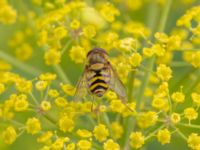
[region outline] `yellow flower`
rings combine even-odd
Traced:
[[[147,57],[152,57],[154,54],[154,52],[152,48],[143,48],[143,50],[142,51],[144,56]]]
[[[156,91],[156,96],[162,98],[166,97],[169,93],[168,84],[167,82],[162,82],[161,85],[160,84]]]
[[[90,141],[86,140],[80,140],[77,144],[78,148],[81,150],[90,150],[92,145]]]
[[[180,122],[181,119],[180,114],[176,113],[172,113],[170,117],[172,122],[172,123],[176,124],[176,123]]]
[[[123,134],[124,133],[123,128],[118,122],[112,122],[111,127],[112,133],[114,138],[117,139],[121,138]]]
[[[45,74],[41,74],[39,77],[40,80],[43,80],[48,82],[52,81],[56,79],[57,75],[52,73],[43,73]]]
[[[59,96],[59,92],[55,89],[51,89],[48,91],[48,95],[53,98],[55,98]]]
[[[60,63],[61,59],[61,52],[57,50],[53,49],[49,49],[51,50],[46,51],[44,56],[45,62],[47,65],[55,65]]]
[[[157,40],[162,43],[167,43],[168,41],[168,37],[165,33],[161,32],[156,32],[154,36],[156,39]]]
[[[1,83],[0,84],[0,94],[4,93],[5,91],[5,85]]]
[[[110,104],[111,110],[114,112],[122,113],[122,111],[123,111],[125,107],[121,100],[117,99],[116,100],[112,100]]]
[[[40,106],[43,111],[47,111],[51,109],[51,103],[49,101],[45,100],[43,100],[40,105]]]
[[[22,93],[31,93],[32,89],[32,82],[30,81],[28,81],[24,79],[19,79],[18,81],[17,79],[16,86],[17,90]]]
[[[111,139],[108,139],[105,143],[104,141],[104,145],[103,143],[104,150],[120,150],[120,148],[119,144],[115,142]]]
[[[165,52],[165,50],[160,44],[156,44],[152,46],[152,48],[154,52],[157,56],[163,56]]]
[[[200,144],[200,136],[196,133],[191,133],[188,138],[187,140],[188,146],[194,150],[199,150]]]
[[[134,149],[138,149],[141,148],[145,141],[144,137],[141,132],[133,132],[131,133],[129,139],[130,137],[130,143],[131,147],[136,148]]]
[[[80,137],[84,138],[88,138],[92,136],[92,133],[90,131],[83,129],[82,130],[80,129],[76,132]]]
[[[27,133],[33,134],[37,134],[41,129],[41,125],[39,120],[37,118],[33,117],[34,118],[29,118],[26,123],[26,127]]]
[[[27,100],[27,96],[23,94],[22,94],[18,96],[17,95],[16,100],[14,106],[15,111],[19,111],[18,112],[27,110],[29,103]]]
[[[191,94],[193,102],[197,105],[200,106],[200,94],[194,92],[194,93]]]
[[[42,143],[48,142],[51,138],[53,135],[52,131],[48,131],[42,134],[42,135],[37,138],[37,142]]]
[[[16,49],[15,54],[18,59],[22,61],[26,61],[31,58],[33,51],[32,46],[31,45],[27,43],[23,43],[21,46]]]
[[[63,84],[61,83],[60,85],[62,90],[63,90],[64,93],[70,96],[73,96],[75,92],[75,88],[71,85],[67,84]]]
[[[67,31],[65,27],[63,26],[58,26],[60,27],[56,27],[53,32],[54,32],[54,34],[57,40],[59,40],[67,36]]]
[[[172,95],[172,100],[177,103],[181,103],[184,102],[185,98],[185,95],[181,92],[174,92]]]
[[[157,138],[159,142],[163,145],[164,144],[170,143],[171,135],[168,129],[162,129],[164,130],[159,130],[157,134]]]
[[[140,128],[147,128],[154,125],[156,122],[158,118],[157,114],[155,113],[157,112],[149,111],[147,112],[142,112],[142,113],[138,115],[137,119],[137,123]]]
[[[181,37],[178,35],[173,35],[171,36],[170,36],[168,41],[167,44],[167,50],[171,51],[174,50],[180,49],[181,45]]]
[[[142,58],[142,56],[138,53],[133,53],[131,57],[130,58],[130,63],[133,67],[137,67],[141,64]]]
[[[1,7],[0,12],[0,23],[8,24],[12,24],[16,22],[17,14],[16,10],[14,9],[9,5],[4,5],[6,6]]]
[[[124,110],[122,111],[122,115],[123,117],[127,117],[133,115],[137,114],[136,113],[135,106],[136,108],[136,103],[134,102],[130,102],[132,103],[126,103],[126,106],[124,103],[125,107],[124,105]]]
[[[17,136],[17,134],[14,128],[15,127],[10,126],[8,127],[3,131],[2,135],[3,141],[7,144],[11,144],[16,140]]]
[[[170,67],[168,67],[164,64],[160,64],[157,68],[157,72],[156,73],[159,78],[164,81],[168,81],[172,76],[171,73],[172,75],[172,69],[171,71]]]
[[[74,128],[75,124],[73,120],[67,116],[64,116],[60,118],[59,121],[59,129],[64,132],[71,132]]]
[[[115,20],[115,16],[117,16],[121,13],[110,3],[106,3],[106,5],[105,3],[100,11],[100,13],[105,20],[109,22],[113,22]]]
[[[119,45],[121,49],[126,51],[129,52],[134,49],[138,49],[137,48],[136,44],[137,46],[137,41],[134,39],[130,37],[126,37],[128,38],[125,38],[121,40],[120,41],[120,45]]]
[[[73,143],[71,143],[67,145],[66,149],[69,150],[75,150],[75,144]]]
[[[104,124],[100,124],[96,126],[95,127],[93,131],[95,138],[100,142],[101,142],[105,141],[107,137],[109,134],[108,130]]]
[[[51,149],[54,150],[59,150],[63,149],[65,140],[62,138],[57,138],[53,144],[52,142]]]
[[[87,25],[87,26],[83,28],[83,35],[88,38],[93,38],[96,34],[96,30],[95,26],[91,25]]]
[[[47,88],[48,82],[46,81],[40,80],[36,82],[35,87],[38,91],[43,91]]]
[[[72,46],[72,48],[70,50],[70,58],[76,63],[83,63],[85,61],[86,55],[86,51],[83,47],[79,46]]]
[[[198,115],[198,114],[194,108],[190,107],[184,109],[184,114],[185,118],[187,118],[189,120],[193,120],[197,119]]]
[[[80,22],[77,20],[76,19],[72,20],[72,22],[70,24],[70,26],[71,28],[76,30],[77,29],[80,27]]]
[[[55,102],[56,106],[61,107],[66,107],[68,103],[66,99],[63,97],[57,97],[55,100]]]
[[[152,106],[157,109],[160,110],[164,109],[165,105],[166,107],[166,102],[167,102],[164,98],[154,97],[153,101],[152,102]]]

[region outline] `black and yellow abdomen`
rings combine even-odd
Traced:
[[[108,83],[110,79],[110,76],[108,71],[106,71],[106,69],[102,67],[101,69],[101,67],[97,68],[99,67],[94,68],[94,66],[90,67],[93,68],[87,73],[89,73],[87,77],[88,86],[91,93],[99,97],[103,96],[103,95],[108,89]]]

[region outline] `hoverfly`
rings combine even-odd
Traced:
[[[116,93],[119,99],[124,103],[125,103],[126,99],[126,92],[125,88],[123,84],[120,80],[118,76],[108,59],[108,54],[104,49],[98,48],[94,48],[88,52],[87,56],[87,60],[86,62],[84,71],[81,77],[78,82],[76,90],[74,99],[77,101],[81,100],[86,93],[88,93],[94,95],[98,97],[102,97],[106,91],[110,89]]]

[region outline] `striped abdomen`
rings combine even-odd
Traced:
[[[103,96],[103,94],[107,91],[108,87],[108,83],[110,80],[110,75],[109,70],[104,67],[99,64],[93,64],[88,72],[87,79],[89,89],[91,93],[99,97]]]

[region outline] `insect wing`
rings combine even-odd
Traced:
[[[118,98],[120,98],[123,103],[125,103],[127,98],[126,92],[126,88],[124,86],[115,70],[113,69],[111,65],[110,64],[111,76],[111,77],[109,85],[110,89],[112,90],[117,94]]]
[[[74,97],[74,101],[80,101],[83,97],[84,96],[86,95],[87,91],[86,79],[85,75],[86,71],[84,71],[78,82],[76,87],[76,91]]]

